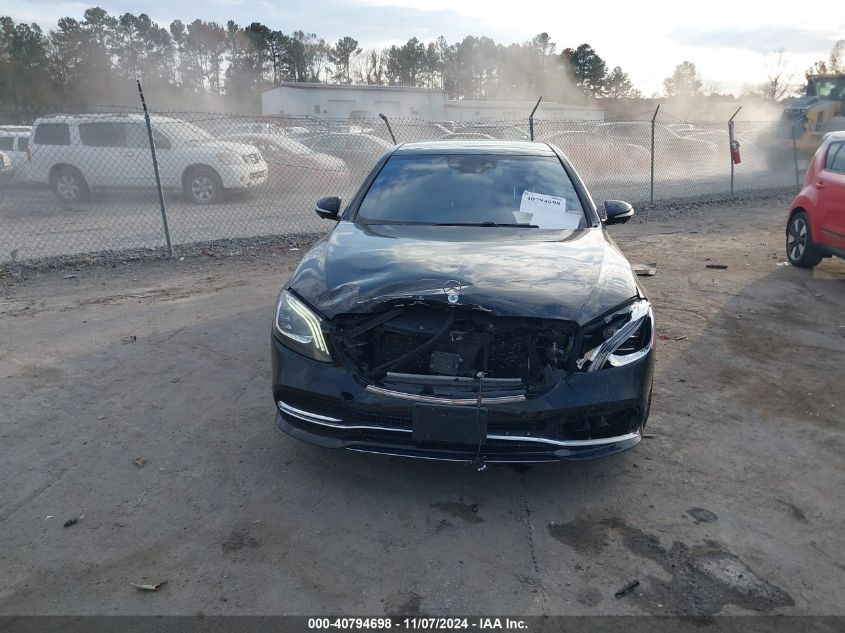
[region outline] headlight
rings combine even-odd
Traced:
[[[650,352],[654,344],[654,329],[652,308],[647,300],[640,300],[611,313],[588,328],[585,334],[585,346],[592,347],[577,362],[578,368],[588,372],[593,372],[608,367],[619,367],[639,360]]]
[[[280,342],[294,351],[321,362],[331,362],[331,357],[323,334],[321,319],[301,301],[285,289],[280,295],[277,304],[274,325],[275,332],[279,335]]]

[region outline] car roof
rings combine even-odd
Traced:
[[[35,121],[34,125],[42,123],[69,123],[92,122],[143,122],[145,117],[141,114],[135,113],[87,113],[83,114],[53,114],[40,117]],[[158,115],[151,115],[150,118],[152,122],[163,123],[179,121],[175,118]]]
[[[408,143],[400,145],[394,154],[492,154],[515,155],[555,156],[554,151],[545,143],[522,141],[491,140],[449,140]]]

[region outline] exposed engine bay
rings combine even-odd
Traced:
[[[528,390],[541,390],[553,380],[555,370],[574,366],[578,325],[569,321],[516,317],[498,317],[477,308],[445,306],[418,302],[377,313],[339,315],[334,322],[336,329],[336,345],[353,365],[357,374],[369,382],[377,382],[403,375],[439,377],[455,377],[454,384],[467,382],[483,377],[489,381],[500,380],[502,385],[520,386]]]

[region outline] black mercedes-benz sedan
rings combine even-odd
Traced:
[[[626,221],[634,214],[629,203],[610,200],[601,215],[571,164],[555,147],[539,143],[491,141],[445,141],[399,145],[383,155],[343,210],[337,196],[318,200],[316,214],[338,224],[306,254],[278,298],[272,334],[273,391],[277,428],[294,437],[320,446],[386,454],[483,463],[590,459],[630,449],[640,441],[651,403],[655,329],[651,306],[630,265],[609,236],[605,226]]]

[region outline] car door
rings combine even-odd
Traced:
[[[194,153],[185,144],[181,144],[165,130],[153,127],[153,136],[162,184],[164,188],[179,189],[182,185],[182,176],[186,167],[195,161]],[[150,173],[154,175],[152,164],[152,158],[149,148],[149,141],[145,126],[142,126],[144,131],[144,143],[146,143]]]
[[[819,241],[829,244],[839,250],[845,250],[845,142],[833,142],[828,148],[824,167],[819,174],[816,185],[818,190],[821,215],[821,233]]]
[[[138,179],[136,167],[126,147],[126,122],[105,120],[79,123],[78,128],[80,143],[79,151],[83,172],[88,182],[96,187],[119,188],[136,186]]]
[[[123,159],[127,167],[131,172],[131,187],[156,188],[154,169],[150,149],[148,132],[145,124],[140,121],[132,121],[126,124],[123,152]],[[163,184],[168,184],[171,179],[172,168],[164,150],[160,147],[168,144],[156,142],[157,155],[159,170]]]
[[[127,175],[121,160],[119,148],[123,141],[124,131],[122,123],[111,121],[91,121],[78,123],[77,130],[79,138],[79,143],[74,149],[75,166],[80,169],[87,183],[96,188],[111,188],[125,186]]]

